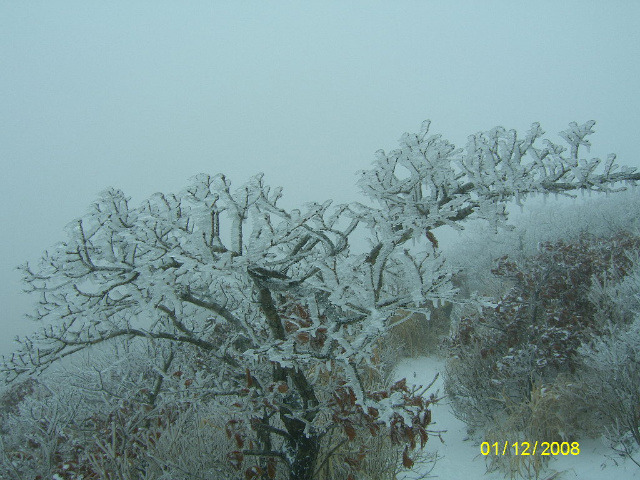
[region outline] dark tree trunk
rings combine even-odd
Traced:
[[[290,467],[289,476],[289,480],[312,480],[314,475],[315,470],[319,453],[320,442],[318,438],[314,436],[307,437],[303,435],[299,438],[295,438],[290,445],[293,455]]]
[[[311,432],[308,437],[305,431],[307,423],[312,423],[316,416],[319,403],[312,385],[301,370],[273,364],[273,380],[277,382],[286,382],[290,379],[297,394],[297,398],[293,397],[280,407],[279,415],[288,435],[287,444],[290,480],[312,480],[315,470],[320,448],[319,437]],[[259,292],[259,302],[273,336],[276,340],[286,340],[286,335],[284,327],[271,293],[256,276],[252,274]],[[294,412],[300,412],[301,408],[303,420],[295,418]]]

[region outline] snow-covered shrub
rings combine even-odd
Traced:
[[[32,393],[25,396],[12,411],[8,412],[3,420],[3,432],[1,436],[0,477],[15,480],[26,478],[51,478],[55,474],[65,472],[69,467],[76,468],[73,462],[77,457],[76,452],[84,447],[74,434],[74,426],[78,424],[83,407],[81,398],[73,393],[68,391],[60,395],[45,384],[38,382],[39,389],[48,391],[46,395]]]
[[[154,424],[145,423],[129,432],[137,449],[135,456],[127,458],[128,462],[121,461],[127,457],[122,454],[123,448],[113,436],[103,436],[96,442],[99,449],[88,458],[93,470],[99,473],[99,478],[128,478],[133,470],[133,479],[142,473],[144,479],[163,480],[190,480],[196,478],[233,478],[236,473],[228,462],[227,455],[233,444],[224,435],[223,423],[218,419],[218,412],[209,405],[188,404],[172,410],[165,408],[159,410],[157,415],[150,418]],[[107,426],[112,428],[117,433],[117,428],[122,428],[123,423],[121,418],[118,422],[110,422]]]
[[[600,303],[598,314],[607,324],[602,333],[578,349],[579,362],[576,375],[558,389],[558,394],[569,407],[565,412],[572,412],[576,420],[574,424],[593,437],[602,435],[608,439],[612,448],[620,454],[631,458],[640,467],[640,459],[636,456],[640,442],[640,311],[637,306],[640,295],[640,268],[637,263],[634,271],[621,282],[611,282],[604,285],[598,284],[591,295]]]
[[[579,350],[581,362],[579,369],[579,376],[585,387],[579,392],[570,396],[577,406],[581,405],[590,412],[593,418],[592,422],[600,426],[600,433],[604,432],[614,448],[623,454],[631,457],[640,444],[640,256],[636,253],[628,256],[634,263],[634,267],[625,278],[603,282],[595,282],[591,290],[590,298],[598,308],[598,315],[608,323],[603,335],[584,345]]]
[[[42,398],[50,395],[50,391],[40,382],[35,377],[29,377],[21,381],[16,382],[8,386],[0,395],[0,434],[6,434],[8,430],[4,423],[10,415],[14,415],[18,413],[21,405],[27,398],[35,397]]]
[[[622,441],[629,435],[640,446],[640,314],[630,325],[612,325],[610,331],[580,348],[581,360],[580,372],[585,387],[581,393],[582,401],[591,406],[603,420],[603,429],[613,441]]]
[[[11,459],[15,476],[6,469],[0,472],[8,478],[50,478],[54,474],[63,479],[153,479],[234,478],[239,474],[233,465],[238,448],[251,447],[252,424],[244,424],[242,411],[245,406],[237,402],[212,401],[211,392],[204,388],[213,372],[193,370],[194,365],[183,365],[180,353],[145,349],[138,343],[132,346],[120,346],[114,351],[92,351],[85,362],[68,365],[59,371],[42,374],[42,384],[32,379],[12,386],[3,399],[7,407],[6,434],[0,452],[6,460]],[[355,397],[351,389],[340,382],[339,367],[335,367],[335,376],[321,371],[319,378],[335,395],[322,399],[331,407],[332,418],[328,418],[336,427],[321,439],[316,467],[318,479],[354,475],[358,478],[387,479],[417,461],[424,468],[431,458],[418,452],[412,452],[401,442],[404,438],[418,447],[427,437],[427,430],[407,428],[402,418],[391,418],[392,431],[386,433],[375,409],[364,412],[354,403]],[[421,400],[426,408],[432,401],[413,395],[417,391],[403,382],[384,384],[384,367],[374,360],[382,368],[365,372],[363,382],[377,399],[404,399],[414,405]],[[267,458],[266,463],[240,471],[244,475],[274,475],[274,479],[286,478],[286,473]],[[431,419],[427,409],[422,419],[425,427]],[[283,427],[274,422],[274,428]]]
[[[637,214],[640,210],[640,195],[636,187],[613,195],[580,196],[576,198],[532,197],[520,208],[513,204],[509,206],[509,229],[502,229],[498,232],[485,222],[474,221],[467,224],[464,230],[450,233],[450,242],[442,242],[442,252],[452,266],[461,272],[455,277],[459,280],[458,285],[465,299],[472,292],[499,297],[511,286],[503,277],[488,275],[496,259],[506,256],[519,261],[538,253],[539,244],[561,240],[571,244],[586,234],[602,238],[612,236],[621,231],[640,232],[640,219]]]
[[[4,397],[9,405],[3,422],[1,476],[12,479],[57,477],[65,480],[86,479],[180,479],[233,477],[233,472],[226,457],[232,443],[224,435],[223,423],[216,428],[207,420],[219,417],[219,411],[211,408],[211,401],[200,397],[201,391],[190,392],[194,372],[181,364],[181,354],[159,349],[141,349],[142,345],[138,342],[134,345],[119,345],[115,351],[92,350],[83,363],[76,362],[54,372],[45,372],[37,382],[31,379],[27,385],[16,384]]]
[[[508,278],[513,284],[512,288],[491,307],[485,307],[476,315],[462,320],[451,341],[453,358],[448,367],[446,388],[456,407],[457,414],[472,427],[495,425],[510,409],[509,405],[525,405],[530,402],[536,383],[548,388],[560,374],[573,374],[580,363],[577,353],[582,344],[603,333],[605,322],[597,314],[597,308],[590,299],[589,291],[594,282],[604,282],[606,278],[622,278],[629,272],[632,263],[629,256],[640,249],[640,237],[625,233],[619,233],[609,239],[583,235],[574,244],[560,241],[541,244],[539,253],[522,261],[513,261],[507,257],[501,259],[492,273]],[[559,431],[571,432],[572,426],[558,424]]]

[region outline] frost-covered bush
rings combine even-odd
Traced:
[[[598,300],[601,307],[599,314],[610,322],[604,334],[579,348],[580,360],[579,373],[585,387],[583,391],[573,397],[576,403],[589,405],[611,440],[621,443],[630,437],[640,446],[640,264],[637,262],[633,272],[620,282],[597,286],[591,296]]]
[[[55,475],[64,480],[86,479],[169,479],[220,478],[232,476],[233,472],[226,458],[230,444],[220,427],[216,427],[209,419],[216,418],[217,412],[187,404],[164,404],[150,410],[146,405],[123,401],[114,403],[112,411],[104,415],[105,405],[82,405],[83,398],[78,391],[60,391],[44,400],[26,400],[18,413],[11,415],[6,424],[11,430],[2,437],[0,471],[1,478],[20,480],[27,478],[51,478]],[[99,411],[91,414],[92,407]]]
[[[514,284],[494,305],[485,307],[477,314],[462,320],[451,341],[453,358],[449,363],[446,387],[456,407],[457,414],[472,427],[487,426],[502,422],[502,417],[516,406],[530,403],[536,384],[549,388],[560,374],[574,374],[581,361],[578,352],[581,345],[605,333],[606,324],[589,294],[592,285],[614,278],[622,278],[630,272],[632,262],[629,256],[640,250],[640,237],[625,233],[619,233],[609,239],[583,235],[574,244],[560,241],[541,244],[539,253],[522,261],[513,261],[507,257],[500,259],[493,273],[507,278]],[[558,432],[570,432],[574,427],[557,423]]]
[[[632,325],[612,327],[612,331],[581,348],[582,364],[580,372],[585,381],[584,400],[590,403],[605,420],[605,427],[618,441],[629,433],[636,443],[640,446],[640,317],[636,317]]]
[[[521,209],[510,204],[509,229],[502,229],[498,232],[485,223],[476,221],[468,223],[463,231],[452,233],[450,242],[443,244],[443,254],[451,265],[461,271],[457,277],[461,291],[467,298],[471,292],[500,297],[511,285],[502,277],[486,275],[494,266],[495,260],[506,256],[519,261],[538,253],[539,244],[561,240],[570,244],[586,234],[599,237],[613,236],[619,231],[640,232],[640,219],[637,214],[640,210],[640,192],[635,188],[614,195],[580,196],[576,198],[558,197],[538,197],[527,200],[526,207]]]
[[[120,345],[116,351],[92,350],[84,362],[75,362],[61,369],[41,375],[38,381],[30,379],[26,385],[17,384],[6,393],[2,403],[11,407],[4,409],[0,477],[10,479],[39,478],[84,479],[168,479],[219,478],[232,476],[233,472],[226,457],[232,443],[226,438],[218,410],[211,408],[211,402],[199,397],[200,391],[189,392],[193,371],[181,364],[181,354],[159,349],[143,349],[139,342],[134,345]]]
[[[183,364],[169,352],[140,351],[138,346],[118,349],[118,356],[94,351],[90,361],[69,365],[59,371],[43,375],[40,383],[33,380],[13,385],[2,400],[7,406],[0,455],[0,475],[4,478],[19,480],[38,477],[51,478],[55,475],[64,480],[110,479],[189,480],[196,478],[236,478],[237,472],[233,465],[233,454],[241,445],[253,443],[242,424],[241,416],[229,416],[229,411],[241,412],[243,406],[229,402],[225,408],[191,380],[197,377],[201,383],[204,377]],[[326,400],[334,410],[336,428],[321,439],[315,479],[347,477],[357,470],[359,478],[387,480],[418,462],[424,468],[433,461],[427,455],[412,453],[397,440],[407,434],[397,419],[392,420],[395,430],[390,437],[375,420],[375,412],[361,412],[354,402],[353,394],[348,388],[336,387],[337,396]],[[372,374],[365,382],[381,398],[413,395],[405,381],[385,385],[381,376]],[[287,478],[284,469],[270,468],[268,461],[265,466],[241,473],[250,477],[255,473],[276,479]],[[426,431],[416,431],[413,440],[418,446],[426,440]],[[160,361],[154,368],[153,359],[143,354],[157,355]],[[336,379],[323,374],[323,381],[330,385]]]
[[[75,428],[81,421],[82,399],[68,391],[61,394],[38,381],[38,391],[47,391],[44,396],[33,390],[16,404],[14,409],[6,412],[3,421],[3,432],[0,439],[0,476],[7,479],[20,480],[27,478],[51,478],[54,474],[66,471],[77,457],[77,451],[84,448],[82,440],[74,435]]]

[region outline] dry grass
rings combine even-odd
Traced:
[[[527,401],[516,403],[503,398],[506,408],[506,414],[485,432],[485,441],[491,445],[496,442],[503,447],[507,441],[511,447],[501,451],[504,455],[491,454],[486,457],[489,471],[500,470],[507,478],[538,479],[557,478],[557,472],[548,472],[547,467],[550,456],[539,455],[543,450],[540,446],[542,442],[572,442],[578,434],[593,434],[595,431],[589,431],[587,416],[575,402],[575,393],[582,387],[567,376],[560,375],[550,386],[534,382],[531,391],[530,397]],[[513,443],[530,442],[530,453],[536,440],[538,444],[537,455],[516,455]],[[569,395],[570,390],[573,394]]]
[[[386,341],[399,347],[403,357],[414,357],[437,354],[442,341],[450,335],[450,316],[453,304],[448,303],[440,307],[432,307],[429,317],[422,314],[401,311],[391,319],[392,327]]]

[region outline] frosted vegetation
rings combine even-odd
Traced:
[[[583,158],[595,122],[572,124],[561,134],[563,145],[548,140],[537,123],[524,135],[500,127],[471,136],[463,150],[431,132],[426,121],[418,134],[404,134],[396,151],[378,151],[372,169],[360,172],[358,183],[369,202],[334,205],[330,200],[287,211],[279,205],[282,190],[268,186],[261,174],[236,187],[223,175],[197,175],[185,189],[175,194],[157,193],[137,207],[120,190],[107,189],[81,218],[67,226],[67,239],[46,251],[38,265],[22,265],[25,282],[38,299],[34,318],[40,325],[38,332],[21,340],[21,349],[4,360],[2,370],[11,386],[4,397],[0,451],[5,478],[165,479],[174,478],[391,478],[423,459],[419,451],[434,435],[430,406],[439,400],[424,387],[388,380],[402,329],[417,321],[453,311],[454,369],[467,391],[449,389],[471,429],[499,423],[511,412],[484,400],[482,387],[463,384],[469,376],[462,360],[480,348],[484,333],[476,329],[477,344],[460,342],[459,323],[482,320],[466,314],[468,310],[492,309],[514,283],[497,284],[492,291],[479,288],[500,248],[520,260],[531,256],[539,242],[563,237],[553,228],[530,227],[513,230],[507,223],[509,201],[519,205],[533,194],[570,196],[577,192],[619,192],[640,178],[634,169],[617,166],[614,154],[604,160]],[[584,294],[598,312],[626,312],[590,331],[580,330],[569,373],[592,375],[607,385],[606,371],[638,357],[636,311],[624,296],[638,300],[638,277],[632,242],[624,249],[624,274],[585,279]],[[616,388],[627,388],[619,413],[590,412],[615,441],[632,436],[638,444],[638,371],[628,367]],[[438,238],[441,227],[458,229],[475,219],[502,233],[499,249],[489,248],[491,235],[481,234],[466,247],[443,253]],[[531,386],[556,379],[562,368],[553,374],[530,379],[523,397],[509,395],[510,402],[531,401]],[[570,207],[565,208],[576,227],[563,228],[570,243],[587,224]],[[617,233],[633,226],[616,208],[606,227]],[[64,370],[54,368],[66,357],[76,361]],[[365,238],[367,248],[354,248],[355,238]],[[495,383],[491,371],[476,379]],[[634,455],[631,442],[625,442],[625,454]],[[517,376],[537,373],[518,370]]]

